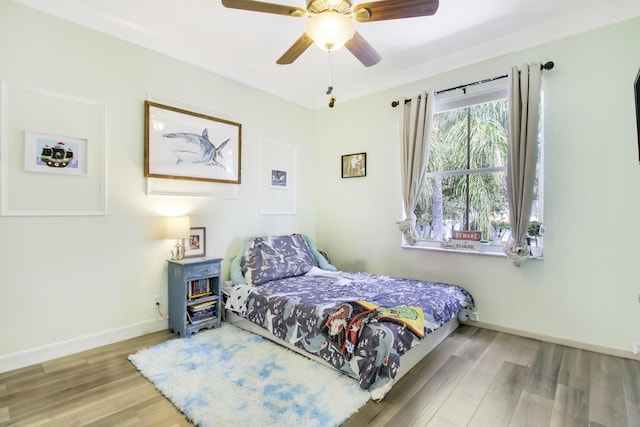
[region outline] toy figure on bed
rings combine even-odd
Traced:
[[[401,362],[401,356],[421,342],[424,337],[457,317],[463,318],[473,307],[473,299],[469,293],[459,286],[359,272],[340,272],[321,255],[309,237],[298,234],[289,236],[268,236],[245,239],[238,255],[231,263],[231,277],[233,284],[226,307],[291,346],[317,356],[334,367],[358,379],[360,386],[370,391],[374,400],[382,399],[392,386]]]

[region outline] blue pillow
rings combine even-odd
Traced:
[[[250,284],[260,284],[270,280],[304,274],[309,271],[313,265],[325,270],[337,271],[336,267],[332,265],[321,255],[312,239],[305,235],[297,234],[290,236],[260,237],[251,237],[244,239],[237,256],[231,261],[230,270],[230,278],[234,285],[247,284],[245,277],[247,269],[251,269],[250,276]],[[274,247],[267,242],[275,240],[279,243]],[[288,265],[282,265],[286,256]],[[259,244],[255,240],[259,238]]]
[[[249,244],[240,262],[241,269],[247,283],[253,285],[259,285],[272,280],[281,279],[303,275],[313,267],[317,267],[317,263],[311,252],[305,239],[299,234],[288,236],[278,236],[256,237]]]

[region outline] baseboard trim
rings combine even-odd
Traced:
[[[526,331],[483,322],[469,321],[464,321],[463,324],[510,334],[566,346],[608,355],[635,360],[639,360],[639,356],[632,353],[633,352],[575,341],[547,335]]]
[[[168,322],[164,319],[154,319],[145,321],[130,325],[63,341],[31,349],[2,356],[0,356],[0,373],[6,372],[87,350],[162,330],[168,328]]]
[[[6,372],[80,352],[169,328],[166,319],[155,319],[80,337],[16,353],[0,356],[0,373]],[[496,331],[566,346],[639,361],[639,357],[632,352],[560,338],[483,322],[467,321],[460,323],[467,325]]]

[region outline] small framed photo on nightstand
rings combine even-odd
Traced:
[[[185,239],[185,253],[184,258],[206,257],[206,227],[191,227],[189,237]]]

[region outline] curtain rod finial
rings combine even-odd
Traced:
[[[553,61],[549,61],[542,65],[542,68],[546,70],[550,70],[554,68],[554,64],[555,65]]]
[[[391,104],[392,107],[394,108],[398,106],[399,105],[399,101],[395,100],[397,101],[392,101]]]

